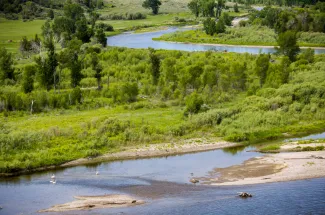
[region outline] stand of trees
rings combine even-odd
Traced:
[[[145,0],[142,5],[143,7],[147,9],[151,9],[153,14],[156,15],[158,14],[159,10],[159,8],[161,5],[162,4],[160,0]]]

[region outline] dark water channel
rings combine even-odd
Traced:
[[[244,186],[217,187],[189,184],[188,180],[192,177],[191,173],[198,177],[207,175],[213,168],[229,166],[239,164],[246,160],[261,155],[250,148],[236,148],[157,158],[132,160],[100,163],[95,165],[88,165],[68,168],[54,171],[50,171],[0,180],[0,206],[4,208],[0,210],[0,215],[33,214],[38,214],[38,210],[48,208],[53,205],[65,203],[73,200],[73,196],[80,195],[98,195],[122,193],[135,196],[146,201],[145,205],[127,208],[111,209],[99,209],[88,211],[78,211],[62,213],[47,213],[51,214],[185,214],[292,214],[325,214],[325,178],[271,184]],[[254,193],[254,198],[244,200],[236,197],[236,192],[244,191]],[[53,172],[56,176],[58,182],[54,184],[49,182]],[[99,175],[95,175],[96,171],[99,171]]]
[[[107,44],[110,46],[124,47],[131,48],[146,48],[150,47],[156,49],[178,50],[185,51],[225,51],[230,52],[245,53],[245,52],[253,54],[264,53],[274,53],[275,49],[272,47],[251,47],[236,45],[237,46],[223,45],[210,45],[182,43],[178,43],[159,41],[155,41],[151,38],[158,38],[164,34],[171,33],[181,30],[181,31],[190,30],[187,28],[182,28],[170,27],[172,28],[155,32],[141,33],[137,34],[133,33],[126,33],[110,37],[107,38]],[[315,49],[315,54],[325,53],[325,49]]]

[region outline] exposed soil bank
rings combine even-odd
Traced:
[[[110,208],[123,207],[134,206],[142,204],[146,203],[145,202],[141,200],[137,200],[129,196],[123,195],[107,195],[103,196],[75,196],[76,200],[75,201],[59,205],[56,205],[48,209],[38,211],[41,212],[63,212],[67,211],[84,210],[94,209],[105,208]]]
[[[295,152],[267,155],[263,157],[257,157],[246,161],[242,164],[233,166],[226,168],[218,168],[211,172],[210,171],[210,176],[200,179],[203,183],[213,185],[239,185],[256,184],[273,182],[277,182],[297,180],[325,177],[325,151],[320,151],[318,152]]]
[[[124,151],[120,152],[112,153],[105,154],[97,157],[91,158],[83,158],[68,162],[61,165],[44,167],[12,173],[0,173],[0,177],[7,177],[14,176],[53,169],[69,167],[80,165],[96,163],[107,161],[124,160],[136,159],[145,158],[160,157],[174,155],[207,151],[236,146],[241,146],[237,143],[226,142],[222,141],[218,142],[211,142],[206,140],[202,138],[197,138],[184,141],[177,143],[154,144],[147,146],[139,146],[136,148],[129,148]]]

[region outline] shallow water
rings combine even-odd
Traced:
[[[314,134],[303,137],[297,138],[292,138],[285,140],[288,141],[296,141],[303,140],[307,140],[314,139],[312,140],[321,139],[325,139],[325,132],[321,132],[323,133]]]
[[[138,34],[130,33],[126,33],[110,37],[107,38],[107,44],[110,46],[124,47],[131,48],[148,48],[173,50],[190,51],[210,51],[208,50],[217,51],[222,51],[242,53],[249,53],[253,54],[266,53],[274,53],[275,49],[270,47],[268,48],[237,46],[218,45],[218,46],[214,45],[192,44],[178,43],[159,41],[153,41],[152,38],[158,38],[164,34],[171,33],[175,32],[179,30],[183,31],[185,30],[189,30],[189,28],[177,28],[173,27],[166,30],[159,31],[155,32],[142,33]],[[317,54],[321,53],[325,53],[325,49],[315,49],[315,53]]]
[[[254,148],[233,147],[235,148],[158,158],[110,162],[105,162],[95,165],[87,165],[63,169],[4,179],[0,180],[0,204],[3,208],[0,213],[5,215],[24,214],[37,214],[37,210],[46,209],[53,205],[65,203],[73,200],[73,196],[80,195],[98,195],[122,193],[132,195],[147,202],[145,205],[127,208],[113,209],[99,209],[90,211],[57,213],[47,213],[51,214],[157,214],[263,214],[322,214],[325,210],[325,178],[290,182],[247,186],[215,187],[189,184],[188,180],[192,177],[207,176],[208,172],[217,167],[224,167],[239,164],[246,160],[260,155],[259,153],[250,151]],[[253,193],[254,197],[250,199],[241,199],[236,197],[236,193],[242,191]],[[56,176],[58,182],[54,184],[49,182],[53,172]],[[95,175],[96,171],[99,171],[99,175]]]

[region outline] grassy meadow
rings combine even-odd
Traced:
[[[9,20],[1,18],[0,19],[0,47],[4,47],[8,49],[9,51],[13,53],[17,53],[18,51],[20,42],[23,36],[25,36],[30,39],[34,38],[35,34],[41,35],[41,27],[45,22],[45,20],[36,20],[23,22],[22,20]]]

